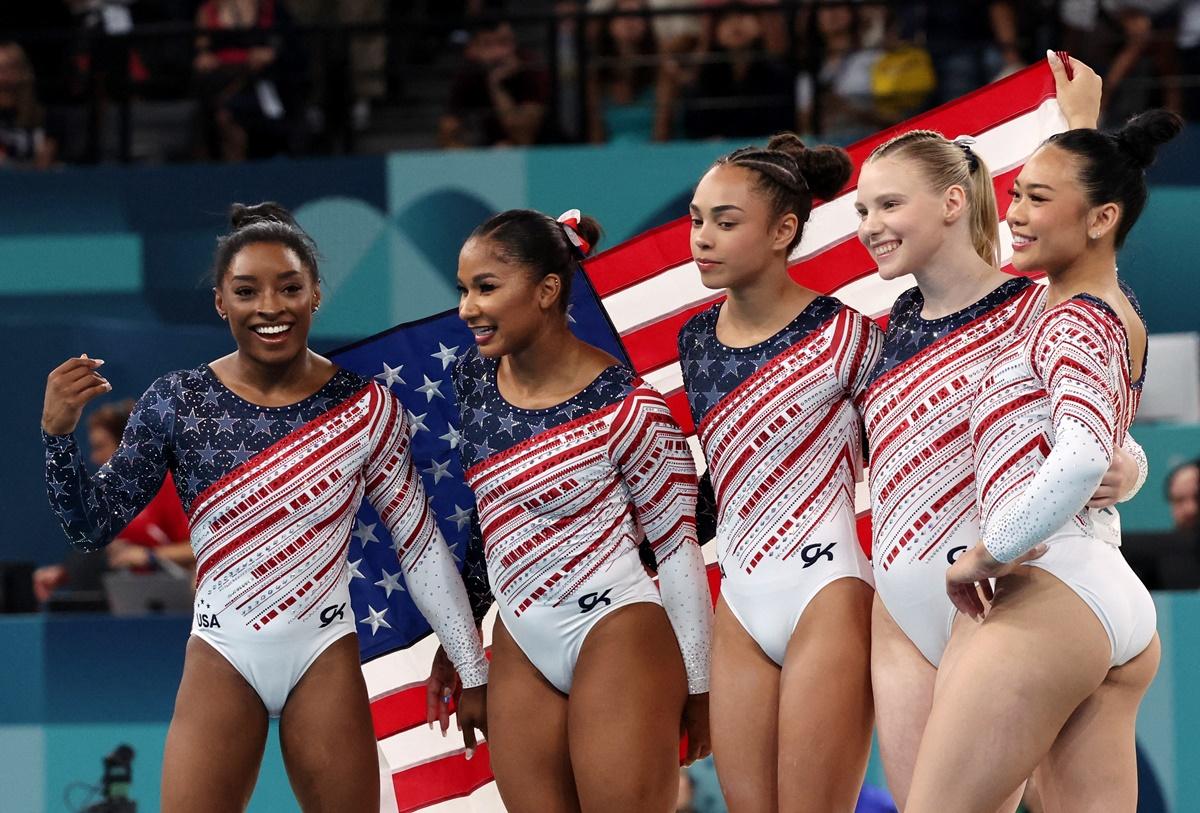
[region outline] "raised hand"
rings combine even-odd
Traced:
[[[73,432],[87,403],[98,396],[111,391],[112,385],[96,371],[105,362],[100,359],[90,359],[85,353],[77,358],[71,358],[53,370],[48,376],[41,425],[45,433],[53,435],[64,435]]]
[[[1101,77],[1085,63],[1068,56],[1070,63],[1070,79],[1067,67],[1057,53],[1048,50],[1047,59],[1055,79],[1056,97],[1059,106],[1068,122],[1068,126],[1073,129],[1098,127],[1103,83]]]

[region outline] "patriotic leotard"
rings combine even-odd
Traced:
[[[880,351],[883,333],[867,318],[830,297],[817,297],[781,331],[763,342],[745,348],[726,347],[715,335],[720,304],[692,317],[679,332],[679,348],[685,388],[716,496],[718,560],[722,575],[722,594],[727,606],[768,657],[782,665],[793,630],[810,601],[827,584],[848,576],[872,584],[871,567],[855,535],[854,486],[862,471],[862,425],[854,404]]]
[[[959,554],[979,541],[979,523],[968,422],[969,411],[979,384],[998,352],[1027,330],[1040,310],[1041,294],[1037,286],[1025,278],[1012,278],[963,311],[931,321],[920,317],[924,300],[917,287],[903,293],[893,305],[882,352],[861,403],[868,439],[873,532],[873,566],[877,593],[893,619],[933,665],[938,665],[948,640],[955,611],[945,591],[944,572]]]
[[[225,387],[208,365],[159,377],[136,405],[116,454],[93,478],[88,476],[73,436],[44,436],[49,498],[71,543],[90,550],[106,544],[152,497],[170,470],[189,519],[197,565],[197,589],[192,631],[226,657],[259,694],[269,712],[277,716],[293,686],[327,646],[356,628],[349,604],[347,550],[351,524],[364,493],[392,534],[407,587],[460,671],[466,686],[486,683],[486,665],[459,574],[428,510],[423,488],[412,467],[404,412],[396,398],[381,386],[340,368],[317,393],[291,406],[265,407],[247,402]]]
[[[467,480],[476,495],[481,539],[475,538],[469,559],[482,557],[503,624],[533,664],[560,692],[569,693],[576,663],[588,631],[607,613],[638,601],[662,604],[667,612],[683,656],[690,694],[707,692],[711,606],[695,529],[696,478],[690,450],[661,396],[621,365],[610,366],[574,397],[551,408],[531,410],[514,407],[500,395],[496,382],[497,362],[472,351],[459,360],[453,376],[463,425],[462,457]],[[657,557],[661,596],[640,562],[638,547],[644,533]],[[482,579],[467,577],[480,593]],[[477,616],[481,597],[473,596]]]
[[[1081,295],[1046,310],[1035,322],[1028,334],[999,353],[985,377],[971,411],[970,422],[984,545],[999,561],[1011,561],[1041,541],[1050,544],[1047,553],[1027,565],[1048,570],[1080,596],[1094,611],[1110,639],[1113,666],[1121,665],[1143,651],[1154,636],[1156,617],[1153,599],[1121,555],[1119,518],[1115,508],[1086,508],[1132,422],[1140,397],[1141,382],[1131,382],[1127,336],[1119,318],[1105,302],[1089,295]]]

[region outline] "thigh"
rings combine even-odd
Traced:
[[[685,670],[677,641],[664,609],[656,603],[636,603],[619,608],[598,621],[586,636],[576,665],[569,700],[568,721],[571,761],[583,813],[609,813],[613,811],[664,813],[673,810],[678,792],[681,721],[687,691]]]
[[[881,757],[889,790],[901,811],[905,808],[921,738],[932,706],[937,671],[899,627],[876,594],[873,601],[871,632],[871,671],[875,718]]]
[[[357,635],[348,634],[335,641],[317,657],[289,694],[280,716],[280,743],[288,777],[304,813],[338,812],[355,813],[377,813],[379,806],[379,772],[377,751],[366,686],[361,670]]]
[[[956,614],[953,624],[951,634],[937,670],[934,692],[934,703],[936,704],[941,687],[949,680],[962,653],[969,650],[971,641],[981,625],[979,621],[962,614]],[[1016,813],[1026,795],[1026,783],[1022,782],[1020,786],[995,809],[995,813]]]
[[[576,813],[579,808],[571,767],[567,733],[568,698],[555,689],[527,658],[497,617],[493,628],[491,660],[487,693],[488,742],[491,765],[504,806],[512,813]]]
[[[1043,803],[1048,813],[1071,810],[1135,811],[1138,795],[1135,736],[1136,718],[1139,706],[1157,670],[1161,655],[1159,639],[1156,634],[1147,649],[1125,664],[1110,670],[1104,681],[1074,712],[1063,727],[1037,773]]]
[[[257,694],[234,667],[209,644],[194,636],[187,643],[184,670],[168,734],[163,759],[162,810],[166,813],[218,813],[244,811],[249,802],[261,763],[268,727],[267,712]]]
[[[778,721],[779,717],[780,667],[766,655],[742,626],[722,598],[717,605],[715,616],[710,689],[710,723],[714,762],[722,792],[731,813],[746,811],[768,813],[775,809],[777,794]]]
[[[873,712],[870,672],[870,635],[873,589],[858,578],[842,578],[822,588],[805,609],[789,641],[779,691],[778,782],[778,810],[793,813],[849,813],[854,810],[869,758]]]
[[[996,810],[1030,775],[1076,707],[1100,685],[1107,672],[1112,650],[1101,624],[1084,602],[1053,575],[1039,568],[1024,567],[997,583],[995,600],[987,616],[957,656],[951,672],[940,682],[920,747],[907,809],[912,813],[947,810],[986,813]]]

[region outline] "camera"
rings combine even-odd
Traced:
[[[103,773],[101,782],[103,797],[101,801],[86,808],[83,813],[137,813],[137,804],[129,796],[132,779],[132,765],[134,750],[128,744],[121,744],[103,758]]]

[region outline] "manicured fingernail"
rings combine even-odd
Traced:
[[[1060,61],[1057,55],[1053,50],[1047,49],[1046,54],[1048,61],[1052,63],[1059,63]]]
[[[432,730],[433,728],[433,724],[432,722],[428,722],[428,726],[429,730]]]
[[[474,748],[467,748],[465,751],[465,758],[468,760],[472,760],[474,753]]]

